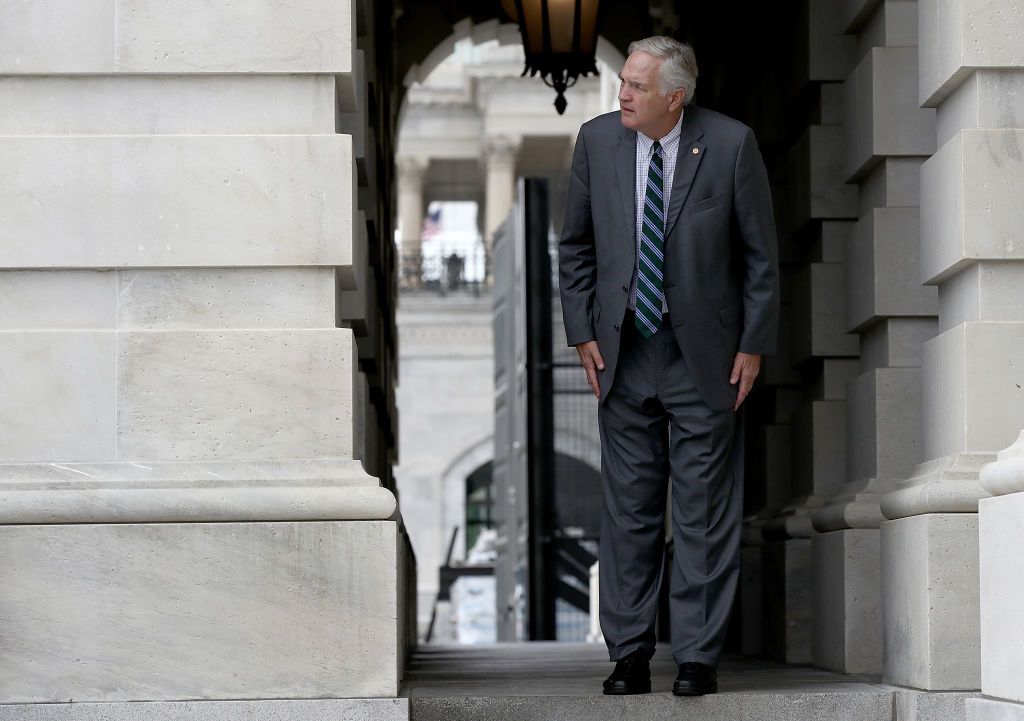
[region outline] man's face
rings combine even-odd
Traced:
[[[682,103],[682,91],[678,90],[665,95],[661,95],[660,78],[661,60],[643,51],[638,50],[629,55],[619,77],[621,82],[618,97],[621,110],[621,122],[625,127],[651,135],[648,131],[661,129],[666,126],[670,129],[675,120],[672,116]]]

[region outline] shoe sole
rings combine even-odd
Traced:
[[[673,695],[682,696],[695,696],[708,695],[717,693],[717,685],[711,685],[713,686],[699,687],[679,688],[673,687],[672,691]]]
[[[604,695],[633,695],[651,693],[651,688],[649,684],[645,687],[631,689],[617,688],[605,688],[603,691]]]

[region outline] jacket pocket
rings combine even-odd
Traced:
[[[696,202],[691,206],[691,214],[699,213],[717,207],[726,201],[727,193],[720,193]]]
[[[723,309],[719,313],[719,317],[723,326],[728,326],[736,323],[739,319],[742,308],[742,301],[739,301]]]

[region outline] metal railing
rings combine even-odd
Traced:
[[[490,263],[485,250],[482,248],[467,252],[408,253],[401,256],[399,288],[433,291],[443,295],[449,292],[466,291],[477,293],[490,287]]]

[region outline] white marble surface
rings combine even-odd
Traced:
[[[1019,40],[1024,34],[1024,14],[1018,4],[996,0],[919,0],[920,81],[919,98],[922,106],[935,106],[968,75],[972,68],[1024,67],[1024,47]]]
[[[5,21],[0,29],[0,74],[50,73],[55,74],[120,73],[230,73],[234,72],[295,73],[306,72],[351,73],[355,46],[355,4],[350,0],[238,0],[228,3],[203,1],[183,4],[161,0],[98,0],[91,2],[67,2],[60,0],[17,2],[5,10]]]
[[[88,76],[0,76],[0,134],[24,135],[135,134],[326,134],[335,132],[336,82],[330,75],[297,74],[248,76],[243,75],[180,75]]]
[[[915,207],[874,208],[857,222],[846,250],[845,276],[846,286],[845,329],[861,329],[881,317],[894,316],[904,317],[937,315],[938,306],[938,289],[920,284],[920,232],[919,209]]]
[[[982,486],[993,495],[1001,495],[1017,493],[1024,490],[1024,430],[1022,430],[1014,443],[998,452],[996,460],[986,465],[981,469],[980,478]]]
[[[326,457],[352,458],[352,392],[355,348],[352,332],[345,329],[289,330],[124,331],[117,334],[117,458],[143,461],[150,460],[261,459],[274,460]]]
[[[813,661],[816,666],[841,673],[880,673],[882,657],[882,630],[880,548],[880,534],[878,529],[848,529],[817,534],[812,538],[813,618]]]
[[[959,132],[922,165],[921,228],[922,246],[921,257],[921,281],[935,283],[977,259],[1024,259],[1024,228],[1020,221],[1020,198],[1024,192],[1024,163],[1020,162],[1024,138],[1024,129],[969,129]]]
[[[1024,703],[1024,617],[1021,600],[1024,595],[1024,559],[1021,555],[1021,545],[1024,540],[1024,491],[979,501],[979,520],[981,631],[981,688],[985,695]],[[1018,463],[1018,472],[1024,477],[1024,471]]]
[[[1024,321],[1024,306],[1020,294],[1020,288],[1024,286],[1024,260],[978,261],[944,282],[939,289],[940,333],[949,330],[962,323],[973,321]]]
[[[114,418],[115,340],[113,331],[60,330],[21,331],[0,331],[0,461],[87,461],[113,458],[115,450]]]
[[[397,693],[397,527],[393,521],[302,523],[123,524],[46,526],[0,526],[0,546],[4,554],[4,583],[0,585],[0,631],[5,641],[0,657],[0,703],[215,699],[395,697]]]
[[[0,270],[0,330],[114,329],[115,275],[113,271],[60,271]]]
[[[334,328],[335,270],[329,267],[301,268],[142,269],[117,271],[117,325],[119,329],[171,329],[258,328],[262,329],[307,328]]]
[[[1024,704],[1004,701],[999,699],[979,698],[973,698],[965,701],[966,714],[964,718],[968,721],[1024,721]]]
[[[354,193],[350,137],[338,135],[194,136],[30,136],[0,138],[0,166],[8,169],[0,179],[0,247],[6,247],[5,267],[228,266],[350,264]]]
[[[927,690],[969,690],[980,688],[980,658],[978,554],[978,516],[973,513],[928,514],[884,522],[882,526],[883,639],[883,679],[888,683]]]
[[[845,129],[847,142],[847,173],[852,178],[866,171],[869,164],[883,156],[928,156],[934,152],[936,140],[934,109],[920,107],[917,101],[917,74],[918,50],[915,44],[897,47],[873,47],[866,53],[845,83],[846,103]]]
[[[93,0],[89,2],[69,2],[65,0],[34,0],[30,2],[5,2],[2,10],[4,19],[0,26],[0,74],[27,73],[52,73],[71,70],[81,73],[101,73],[114,71],[113,49],[114,45],[113,15],[116,0]]]
[[[1024,68],[1009,68],[996,70],[985,69],[973,71],[938,107],[937,125],[938,145],[943,145],[965,128],[1024,128]]]
[[[0,705],[0,721],[326,721],[410,721],[409,698],[381,699],[333,699],[226,701],[96,703],[68,703]]]
[[[996,452],[1010,445],[1024,425],[1024,348],[1024,322],[966,322],[924,343],[924,416],[928,421],[925,428],[925,459],[933,459],[961,452]]]

